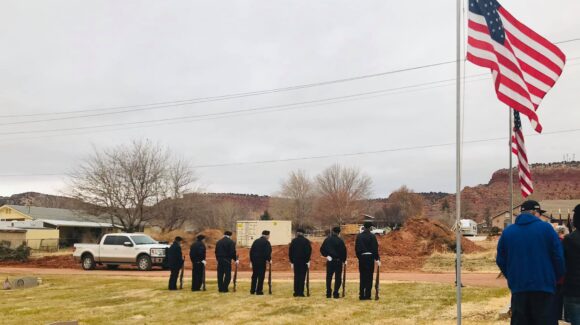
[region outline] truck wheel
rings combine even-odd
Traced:
[[[111,270],[115,270],[119,268],[119,265],[113,264],[108,264],[106,265],[107,269]]]
[[[150,271],[152,268],[152,264],[151,259],[149,256],[145,255],[142,255],[138,257],[137,262],[138,269],[141,271]]]
[[[96,267],[95,262],[93,257],[91,254],[87,254],[82,257],[82,268],[85,270],[92,270]]]

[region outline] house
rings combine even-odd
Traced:
[[[580,200],[544,200],[539,202],[542,209],[547,211],[539,218],[546,222],[550,222],[554,219],[558,219],[561,215],[562,219],[566,220],[576,205],[580,204]],[[497,227],[500,229],[505,229],[506,220],[509,219],[509,212],[506,210],[491,218],[492,227]],[[510,223],[514,223],[520,212],[520,204],[513,209]]]
[[[0,221],[0,246],[11,248],[15,248],[23,244],[35,250],[57,250],[59,241],[59,229],[45,228],[42,222],[38,221]]]
[[[77,210],[50,208],[14,205],[5,205],[0,207],[0,222],[28,222],[35,221],[39,226],[41,223],[43,228],[54,229],[58,230],[58,236],[59,246],[69,246],[79,242],[95,242],[102,234],[116,231],[117,227],[112,224],[111,219],[106,217],[93,215],[83,211]],[[14,228],[20,228],[17,223]],[[2,237],[0,234],[0,241]]]

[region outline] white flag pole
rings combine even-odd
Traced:
[[[508,215],[504,221],[504,230],[507,225],[512,223],[514,205],[513,202],[513,165],[512,158],[513,160],[512,148],[513,142],[512,144],[513,130],[513,109],[509,106],[509,148],[509,174],[508,172],[509,178],[509,187],[508,196],[509,194],[510,207]]]
[[[456,238],[456,290],[457,318],[457,324],[461,325],[462,321],[461,303],[462,299],[461,280],[461,234],[460,230],[461,208],[461,135],[461,113],[462,109],[461,90],[461,82],[462,48],[462,26],[463,22],[462,17],[462,0],[457,0],[457,4],[456,13],[457,17],[456,48],[456,130],[456,222],[455,226]]]

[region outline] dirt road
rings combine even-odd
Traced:
[[[46,275],[78,275],[101,276],[117,276],[121,277],[126,276],[148,278],[164,278],[168,277],[169,271],[154,270],[154,271],[145,272],[128,269],[110,270],[98,270],[86,271],[79,269],[26,268],[15,267],[0,267],[0,275],[35,275],[39,276]],[[402,281],[436,283],[446,283],[453,284],[455,280],[455,273],[433,273],[411,272],[393,272],[385,273],[381,272],[381,281]],[[507,287],[505,279],[497,279],[497,274],[489,273],[462,273],[462,283],[467,286],[488,287]],[[293,276],[292,272],[273,272],[273,278],[279,280],[292,280]],[[325,273],[321,272],[312,272],[310,278],[316,281],[321,281],[325,279]],[[242,281],[250,280],[251,272],[244,271],[238,273],[238,279]],[[352,272],[347,274],[347,279],[350,280],[358,281],[358,273]],[[215,271],[208,271],[207,276],[209,280],[215,280]],[[188,279],[191,275],[190,271],[186,271]]]

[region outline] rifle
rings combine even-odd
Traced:
[[[308,298],[310,296],[309,279],[309,267],[307,264],[306,279],[306,286],[307,294]]]
[[[205,291],[206,291],[206,268],[205,264],[202,263],[203,268],[202,281],[202,290]]]
[[[347,268],[346,260],[344,264],[343,262],[343,266],[342,287],[342,296],[344,299],[345,295],[346,279],[346,266]]]
[[[238,264],[239,263],[235,263],[234,275],[233,280],[233,292],[236,292],[237,282]],[[240,260],[239,259],[239,256],[236,256],[236,261]]]
[[[183,281],[185,266],[185,258],[183,257],[182,267],[180,273],[180,289],[183,289]]]
[[[270,260],[269,262],[269,268],[268,281],[269,293],[271,296],[272,292],[272,265]]]
[[[377,265],[377,272],[375,282],[375,300],[379,300],[379,294],[380,276],[380,265]]]

